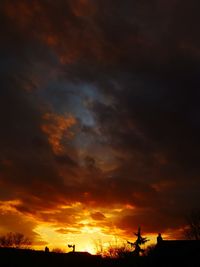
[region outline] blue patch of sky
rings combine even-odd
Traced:
[[[99,91],[97,87],[91,84],[75,84],[69,83],[65,81],[54,80],[49,83],[48,86],[39,92],[40,96],[45,99],[46,102],[50,104],[55,112],[61,114],[71,114],[78,118],[83,124],[91,127],[95,125],[95,121],[92,113],[87,107],[86,102],[91,101],[103,101],[103,97]]]

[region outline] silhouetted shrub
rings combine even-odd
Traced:
[[[15,233],[11,232],[4,235],[0,236],[0,247],[5,247],[22,248],[29,248],[31,245],[31,240],[30,242],[29,238],[25,237],[24,234],[20,233]]]
[[[144,256],[151,256],[153,253],[155,249],[155,245],[150,245],[148,246],[147,246],[146,250],[145,248]]]
[[[200,210],[196,211],[194,211],[189,214],[186,218],[187,224],[185,231],[185,234],[186,238],[193,240],[200,240]]]

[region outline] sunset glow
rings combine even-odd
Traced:
[[[138,227],[141,227],[142,234],[149,239],[145,246],[155,243],[159,232],[166,239],[184,239],[186,223],[186,215],[199,208],[200,188],[200,162],[199,158],[200,144],[200,89],[199,67],[200,53],[198,35],[199,10],[194,1],[144,1],[84,0],[48,1],[2,0],[0,4],[1,26],[0,59],[0,236],[12,232],[22,233],[32,241],[32,248],[44,250],[47,245],[51,251],[57,247],[67,252],[72,251],[67,245],[75,245],[77,251],[87,251],[94,254],[100,249],[126,244],[128,240],[135,241]]]
[[[17,226],[16,231],[23,232],[27,230],[23,227],[29,222],[35,225],[32,230],[33,231],[32,235],[35,236],[35,241],[33,247],[34,249],[43,250],[44,246],[48,246],[50,250],[59,249],[65,252],[73,251],[67,246],[74,243],[77,251],[84,251],[93,254],[99,253],[102,249],[105,250],[109,247],[118,247],[127,244],[127,240],[134,240],[135,238],[133,232],[128,233],[115,227],[114,224],[115,217],[122,212],[124,208],[116,208],[111,211],[104,209],[101,211],[105,214],[98,212],[95,213],[92,209],[88,210],[82,207],[82,203],[76,203],[69,205],[62,205],[59,209],[50,211],[43,212],[39,215],[40,219],[36,216],[29,214],[24,214],[18,211],[17,208],[22,203],[18,200],[9,201],[1,203],[1,215],[3,219],[12,216],[14,219],[19,217],[21,220]],[[148,237],[149,241],[148,245],[155,244],[156,242],[156,235],[148,233]],[[76,216],[72,216],[73,222],[70,226],[68,222],[69,220],[68,211],[74,209]],[[133,210],[133,206],[126,205],[124,209]],[[5,228],[0,230],[10,230]],[[61,215],[61,222],[59,219]],[[47,219],[45,220],[45,215]]]

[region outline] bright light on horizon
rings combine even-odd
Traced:
[[[87,231],[80,229],[80,233],[73,234],[73,233],[66,234],[58,233],[55,228],[49,225],[40,225],[36,227],[35,232],[40,235],[43,241],[46,241],[47,245],[51,251],[56,248],[60,248],[65,252],[69,252],[73,249],[68,248],[68,244],[75,245],[75,251],[83,252],[87,252],[94,255],[95,254],[102,249],[105,249],[110,246],[116,247],[119,246],[123,246],[127,240],[134,242],[135,240],[135,236],[130,237],[118,238],[114,236],[107,234],[101,232],[99,227],[99,232],[95,234],[95,239],[94,236],[94,230],[88,228]],[[156,243],[156,234],[149,234],[146,235],[149,240],[147,244],[145,244],[145,248],[148,246]],[[44,250],[44,245],[37,245],[33,247],[36,249]]]

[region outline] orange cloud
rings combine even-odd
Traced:
[[[100,212],[96,212],[91,214],[92,219],[97,220],[104,220],[106,217]]]
[[[67,116],[47,113],[43,116],[44,122],[44,123],[41,127],[43,132],[48,136],[49,143],[50,143],[55,154],[60,154],[63,150],[63,146],[62,142],[64,138],[70,139],[74,137],[74,133],[70,130],[77,122],[75,118],[71,115]]]

